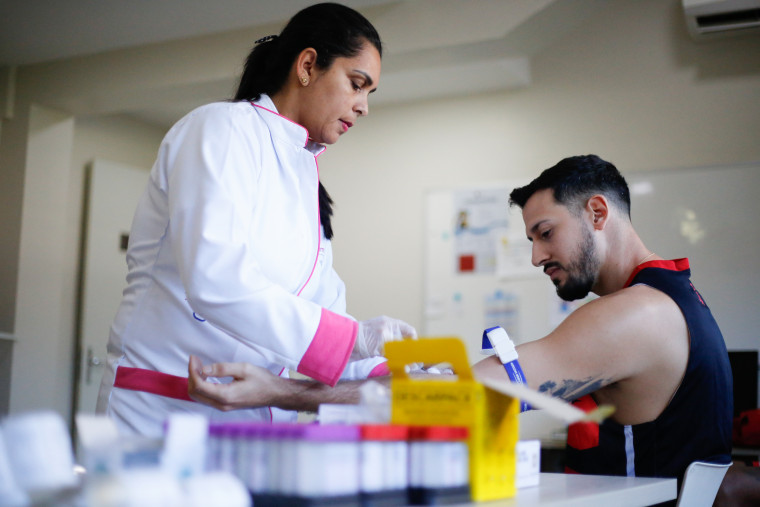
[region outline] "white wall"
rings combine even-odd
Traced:
[[[24,185],[24,203],[20,244],[14,354],[12,365],[10,400],[10,413],[50,408],[70,419],[75,368],[75,337],[80,240],[85,174],[85,167],[96,157],[150,169],[164,130],[125,119],[109,117],[76,119],[61,112],[33,106]]]
[[[377,109],[320,158],[321,174],[336,203],[335,265],[348,285],[349,311],[361,319],[383,313],[403,318],[419,326],[422,320],[422,206],[425,189],[533,176],[567,155],[594,152],[616,163],[621,170],[644,170],[760,160],[760,37],[696,44],[687,37],[678,0],[615,0],[580,27],[532,59],[533,84],[524,90]],[[84,164],[96,157],[148,168],[152,164],[162,130],[114,118],[76,119],[72,130],[58,136],[59,152],[69,152],[68,161],[52,160],[43,165],[58,169],[52,174],[27,170],[24,211],[40,223],[38,230],[25,222],[22,233],[43,237],[54,224],[67,232],[53,231],[40,250],[25,250],[17,297],[16,335],[27,351],[14,357],[13,372],[56,370],[39,383],[30,372],[12,384],[11,412],[38,407],[56,408],[65,413],[72,386],[66,382],[73,366],[76,271]],[[51,312],[38,310],[46,295],[36,284],[36,270],[51,269]],[[130,66],[114,65],[113,72],[128,71]],[[38,291],[35,297],[24,297],[24,291]],[[36,336],[28,329],[42,329]]]
[[[423,196],[426,189],[531,177],[566,156],[596,152],[625,171],[697,166],[760,160],[760,37],[697,44],[688,39],[678,2],[648,1],[617,1],[532,60],[533,84],[523,90],[374,110],[321,158],[321,174],[336,203],[335,265],[348,286],[349,310],[361,319],[385,312],[420,325],[422,318],[422,244]]]
[[[91,118],[77,118],[75,125],[75,134],[72,158],[72,179],[84,180],[83,171],[85,166],[93,160],[99,158],[143,168],[149,171],[154,162],[161,139],[165,133],[165,129],[149,125],[126,118],[114,116]],[[81,195],[72,195],[72,200],[77,201],[81,199]]]
[[[10,412],[46,408],[66,413],[70,402],[69,391],[59,388],[71,384],[72,349],[69,341],[71,334],[66,325],[70,310],[70,302],[61,299],[63,284],[68,268],[65,250],[60,247],[71,240],[66,237],[65,218],[68,205],[65,192],[60,191],[67,181],[73,134],[73,118],[63,113],[33,106],[30,115],[29,137],[24,184],[22,226],[20,238],[15,325],[16,342],[11,377]]]

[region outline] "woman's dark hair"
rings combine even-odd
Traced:
[[[234,100],[239,101],[244,100],[255,101],[263,94],[273,95],[281,89],[289,74],[293,63],[302,50],[312,47],[317,53],[317,66],[324,70],[331,66],[336,57],[352,57],[357,55],[368,41],[382,54],[382,46],[378,33],[372,25],[363,15],[344,5],[333,3],[321,3],[305,8],[294,15],[278,36],[265,38],[262,42],[256,44],[247,58],[244,69]]]
[[[539,190],[552,189],[554,198],[556,202],[565,206],[576,214],[580,213],[588,199],[595,194],[602,194],[613,202],[630,217],[630,195],[628,186],[624,178],[614,165],[595,155],[567,157],[552,167],[545,170],[528,185],[513,190],[510,195],[510,204],[523,208],[530,197]]]
[[[247,58],[237,91],[234,97],[234,101],[257,101],[262,94],[273,95],[282,88],[298,55],[306,48],[313,48],[317,54],[317,66],[321,69],[328,69],[337,57],[352,57],[357,55],[367,42],[372,44],[382,56],[382,44],[376,30],[364,16],[349,7],[334,3],[321,3],[305,8],[294,15],[278,36],[264,38],[256,44]],[[331,239],[333,235],[331,224],[332,208],[332,201],[320,181],[319,192],[320,214],[326,238]]]

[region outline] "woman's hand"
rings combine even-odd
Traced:
[[[197,401],[211,406],[223,411],[277,405],[280,397],[284,394],[282,390],[287,380],[274,375],[267,370],[248,363],[219,363],[203,366],[198,357],[191,356],[188,365],[188,393],[190,397]],[[207,381],[207,377],[233,377],[232,383],[216,383]]]
[[[389,341],[393,341],[405,339],[417,339],[417,333],[414,327],[403,321],[385,316],[381,316],[368,320],[359,322],[358,332],[353,350],[351,356],[352,360],[378,356],[382,356],[384,348],[384,344]]]

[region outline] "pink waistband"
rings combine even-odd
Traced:
[[[188,396],[188,379],[185,377],[181,377],[145,369],[119,366],[116,372],[114,386],[120,388],[151,393],[171,398],[188,401],[196,401]]]

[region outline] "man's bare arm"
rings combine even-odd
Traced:
[[[544,379],[533,373],[532,376],[526,373],[526,377],[529,386],[543,393],[569,401],[572,401],[593,392],[610,383],[610,381],[600,378],[590,377],[583,379],[554,378],[550,379]],[[510,381],[504,368],[497,356],[492,356],[481,361],[473,367],[476,377],[492,379],[503,381]],[[520,364],[531,364],[530,360],[524,361],[520,358]]]
[[[520,363],[530,387],[554,396],[571,401],[609,385],[632,377],[648,369],[653,361],[657,361],[657,352],[663,350],[657,327],[663,325],[662,319],[647,314],[652,288],[638,287],[593,301],[575,311],[551,333],[544,338],[517,346]],[[476,375],[505,381],[509,378],[496,357],[489,357],[474,366]]]
[[[565,379],[558,383],[552,380],[548,380],[538,387],[538,391],[567,400],[574,400],[597,390],[610,383],[610,379],[604,379],[589,377],[589,378],[577,380],[575,379]]]
[[[316,411],[321,403],[357,404],[360,400],[360,387],[366,380],[342,381],[333,387],[314,381],[282,378],[272,374],[266,369],[246,363],[220,363],[203,366],[198,358],[191,356],[188,368],[189,380],[188,394],[195,400],[223,411],[271,406],[287,410]],[[206,377],[232,377],[234,381],[224,384],[207,382]],[[376,377],[371,380],[389,383],[389,377]]]

